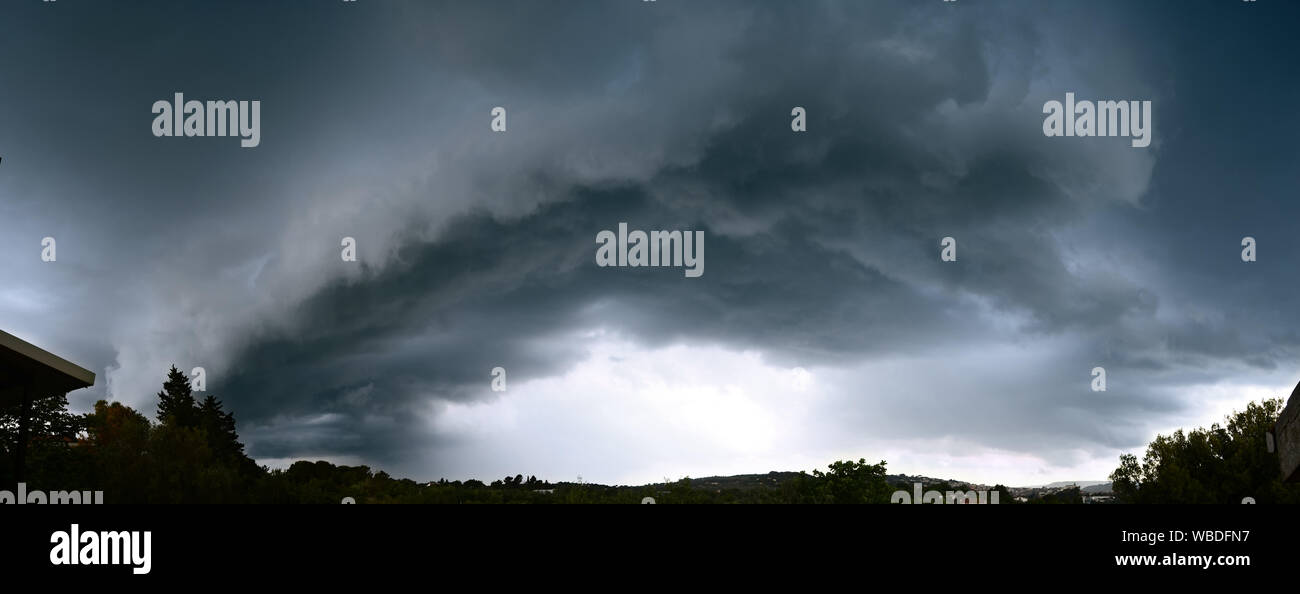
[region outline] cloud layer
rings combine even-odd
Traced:
[[[253,456],[270,462],[311,456],[370,463],[418,478],[525,473],[613,481],[649,481],[672,475],[805,468],[839,457],[887,458],[895,470],[1010,483],[1098,477],[1160,428],[1214,420],[1203,414],[1295,382],[1294,281],[1284,264],[1297,250],[1283,224],[1294,147],[1252,132],[1296,95],[1296,83],[1254,73],[1207,50],[1187,50],[1195,31],[1165,23],[1156,7],[913,3],[503,3],[314,8],[311,17],[259,4],[253,23],[213,7],[125,12],[87,6],[53,15],[26,7],[5,49],[32,51],[61,70],[8,63],[0,103],[14,118],[0,122],[4,161],[0,168],[0,323],[101,372],[103,381],[73,403],[109,396],[148,410],[167,365],[206,367],[212,390],[235,411]],[[149,104],[178,90],[198,99],[261,99],[263,145],[251,151],[217,139],[155,139],[149,133]],[[1153,100],[1156,140],[1149,149],[1132,149],[1126,139],[1044,138],[1041,106],[1069,91],[1088,98]],[[622,222],[635,229],[704,230],[707,267],[702,279],[684,279],[679,269],[598,268],[594,236]],[[1227,47],[1265,52],[1291,47],[1284,23],[1296,10],[1246,15],[1201,7],[1187,18],[1225,23]],[[1228,97],[1267,97],[1264,113],[1218,109]],[[58,264],[41,263],[32,247],[48,234],[60,240]],[[1260,262],[1240,263],[1239,240],[1260,237]],[[1091,392],[1089,372],[1099,364],[1108,370],[1108,392]],[[489,110],[508,108],[508,132],[489,131]],[[958,239],[958,262],[939,261],[942,237]],[[356,237],[360,262],[338,258],[343,236]],[[793,106],[808,110],[808,132],[789,130]],[[510,389],[492,393],[490,369],[506,368]],[[240,30],[245,40],[232,48],[222,30]]]

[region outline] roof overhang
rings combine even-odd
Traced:
[[[5,332],[0,329],[0,403],[20,402],[25,393],[34,400],[64,395],[70,391],[92,386],[95,380],[95,374],[81,367]]]

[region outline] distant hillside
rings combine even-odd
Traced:
[[[698,487],[711,487],[717,489],[748,489],[764,487],[775,487],[799,475],[799,472],[785,471],[772,471],[765,474],[748,474],[728,476],[711,476],[691,479],[692,485]]]
[[[1106,483],[1101,483],[1089,485],[1080,489],[1084,493],[1089,494],[1112,493],[1112,482],[1104,482]]]
[[[694,487],[715,490],[747,490],[765,488],[775,488],[799,475],[799,472],[785,471],[773,471],[765,474],[747,474],[727,476],[712,476],[690,479]],[[1102,495],[1111,493],[1111,483],[1102,481],[1059,481],[1044,485],[1025,487],[1014,487],[1007,489],[1013,496],[1033,499],[1054,494],[1066,493],[1077,487],[1080,493],[1088,495]],[[965,486],[972,489],[981,490],[991,489],[992,485],[986,485],[954,479],[942,479],[918,475],[895,474],[885,476],[890,485],[905,486],[920,483],[925,487],[940,485]]]
[[[1083,488],[1099,485],[1109,485],[1109,482],[1105,481],[1060,481],[1042,485],[1038,485],[1029,488],[1058,488],[1076,486]]]
[[[691,479],[692,484],[697,487],[708,487],[718,489],[738,489],[769,488],[778,486],[782,483],[798,476],[800,472],[788,471],[772,471],[765,474],[747,474],[727,476],[710,476]],[[985,487],[987,486],[953,479],[941,479],[916,475],[897,474],[899,475],[886,475],[887,482],[894,485],[908,485],[919,482],[924,486],[940,484],[969,485],[973,487]]]

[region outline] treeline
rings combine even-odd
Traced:
[[[347,498],[360,503],[641,503],[649,496],[658,504],[691,503],[888,503],[894,490],[911,490],[911,485],[891,485],[886,479],[886,463],[868,464],[865,460],[834,462],[825,472],[799,473],[772,485],[723,489],[693,484],[691,479],[633,487],[545,481],[517,474],[487,483],[476,480],[421,483],[408,479],[398,479],[365,466],[340,466],[325,462],[297,462],[282,471],[261,467],[248,457],[237,433],[235,418],[214,395],[196,400],[189,378],[172,366],[157,398],[156,418],[152,420],[122,403],[97,402],[92,412],[82,415],[69,414],[65,397],[41,400],[32,409],[25,480],[31,489],[103,491],[105,503],[300,503],[339,504]],[[12,459],[18,440],[18,409],[14,407],[0,412],[0,483],[11,487],[15,482]],[[969,490],[969,485],[929,485],[930,489]]]
[[[1284,403],[1280,398],[1248,403],[1246,409],[1228,416],[1223,425],[1217,423],[1208,428],[1198,428],[1188,432],[1178,430],[1169,436],[1159,435],[1150,443],[1142,460],[1131,454],[1121,455],[1119,466],[1111,475],[1113,493],[1123,503],[1201,503],[1240,504],[1248,497],[1259,503],[1300,503],[1300,484],[1283,482],[1278,454],[1267,450],[1266,436],[1279,419]]]
[[[894,491],[913,492],[913,484],[893,484],[886,478],[886,462],[842,461],[831,463],[825,472],[776,473],[760,484],[724,487],[693,482],[690,478],[644,486],[611,486],[565,482],[554,483],[517,474],[487,483],[476,480],[420,483],[361,466],[340,466],[325,462],[297,462],[282,471],[259,466],[247,456],[237,434],[235,418],[215,396],[196,400],[189,379],[173,366],[158,396],[156,418],[152,420],[122,403],[97,402],[92,413],[70,414],[65,397],[40,400],[32,406],[25,480],[30,489],[103,491],[107,503],[299,503],[340,504],[346,497],[358,503],[604,503],[635,504],[652,497],[657,504],[784,503],[805,504],[848,503],[889,503]],[[1260,503],[1300,503],[1300,486],[1281,482],[1276,454],[1267,452],[1263,437],[1280,415],[1282,400],[1266,400],[1230,417],[1225,424],[1155,438],[1141,463],[1132,455],[1121,456],[1121,466],[1111,476],[1118,501],[1142,503],[1238,503],[1248,495]],[[0,408],[0,486],[14,487],[13,457],[18,441],[18,407]],[[1077,487],[1035,497],[1028,503],[1080,503]],[[973,491],[973,486],[953,482],[925,484],[923,491]],[[1006,487],[997,485],[1001,505],[1017,502]]]
[[[890,484],[885,477],[885,461],[872,465],[860,460],[833,462],[826,472],[801,473],[773,485],[733,488],[712,488],[687,478],[676,481],[640,486],[611,486],[570,482],[555,483],[517,475],[486,484],[478,480],[417,483],[408,479],[394,479],[382,472],[372,472],[366,467],[336,466],[326,462],[298,462],[277,476],[291,485],[302,502],[335,503],[352,496],[358,503],[613,504],[640,504],[649,496],[657,504],[799,503],[810,504],[841,503],[889,503],[891,494],[898,489],[911,492],[912,486]],[[968,484],[928,484],[927,490],[972,490]],[[1006,487],[998,486],[1002,503],[1014,503]]]
[[[265,487],[266,471],[246,455],[237,435],[234,416],[213,395],[197,402],[188,379],[173,366],[158,398],[156,422],[120,403],[96,402],[92,412],[82,415],[69,414],[65,396],[34,402],[24,480],[31,488],[55,490],[103,490],[105,502],[121,503],[254,502]],[[18,441],[18,409],[0,410],[0,442],[4,447],[2,470],[6,486],[15,483],[13,456]]]

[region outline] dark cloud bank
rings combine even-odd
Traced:
[[[95,43],[147,54],[180,44],[204,63],[225,52],[228,71],[207,62],[210,82],[162,57],[184,80],[175,83],[156,68],[132,69],[105,83],[84,134],[129,117],[113,156],[81,146],[56,159],[34,126],[7,125],[47,167],[76,167],[100,193],[46,186],[56,204],[104,212],[61,233],[126,256],[89,264],[84,281],[47,277],[16,261],[6,280],[55,293],[80,287],[84,322],[114,340],[64,339],[125,387],[162,374],[145,360],[212,361],[213,390],[237,412],[255,457],[341,456],[435,477],[437,451],[451,440],[428,427],[429,403],[491,400],[489,369],[504,365],[513,385],[559,375],[595,354],[583,333],[599,328],[647,348],[684,344],[760,351],[770,364],[846,371],[893,359],[925,360],[884,381],[895,397],[837,400],[825,418],[825,433],[905,439],[955,438],[1065,464],[1076,449],[1106,455],[1145,443],[1151,425],[1187,412],[1180,387],[1221,382],[1268,383],[1295,363],[1295,277],[1286,270],[1299,248],[1287,233],[1296,151],[1284,132],[1295,127],[1296,82],[1264,68],[1269,52],[1293,52],[1294,8],[1268,7],[1269,16],[1181,3],[991,3],[955,7],[936,2],[519,3],[387,3],[346,13],[303,6],[261,7],[245,23],[211,7],[180,34],[149,33],[159,19],[112,13],[130,36],[91,26],[58,55],[82,69]],[[186,82],[194,93],[264,99],[263,146],[250,153],[231,146],[159,145],[139,108]],[[1041,105],[1070,91],[1093,97],[1155,101],[1155,143],[1143,151],[1118,138],[1070,142],[1041,135]],[[595,235],[622,222],[639,229],[704,230],[707,235],[705,276],[685,279],[679,269],[610,269],[594,266]],[[1052,345],[1040,356],[979,361],[982,354],[1020,345]],[[1245,234],[1259,237],[1267,255],[1244,270],[1236,246]],[[344,270],[336,247],[340,235],[356,236],[366,258]],[[1114,386],[1104,395],[1088,391],[1088,370],[1104,363]],[[509,132],[493,137],[486,114],[496,104],[509,108]],[[959,262],[939,262],[939,239],[958,238]],[[790,132],[790,109],[808,109],[808,133]],[[11,109],[45,102],[11,91],[0,96]],[[78,91],[60,78],[38,88],[40,96]],[[20,83],[37,74],[13,63],[3,70]],[[137,333],[104,320],[126,309]],[[51,130],[63,143],[75,117]],[[168,216],[192,221],[181,230],[164,223]],[[1201,47],[1209,26],[1219,46]],[[1260,59],[1232,59],[1238,49]]]

